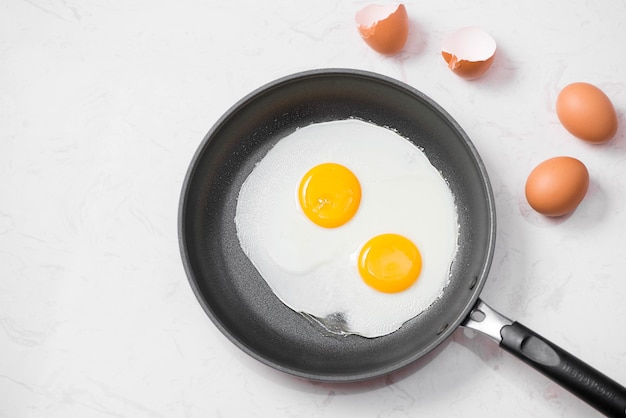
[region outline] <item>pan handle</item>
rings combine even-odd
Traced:
[[[479,299],[462,325],[487,335],[503,348],[565,388],[607,416],[626,418],[626,388],[575,357],[566,351],[519,323],[511,321],[494,310]]]

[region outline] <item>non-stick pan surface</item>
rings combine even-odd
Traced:
[[[438,105],[419,91],[387,77],[357,70],[317,70],[285,77],[260,88],[232,107],[214,126],[204,139],[193,159],[183,187],[179,217],[180,243],[183,261],[192,287],[202,307],[217,326],[231,341],[253,357],[277,369],[306,378],[330,381],[355,381],[386,374],[420,358],[446,339],[466,317],[476,301],[486,278],[493,252],[495,233],[494,201],[484,166],[468,137],[454,120]],[[369,339],[354,335],[334,336],[288,308],[278,300],[241,250],[234,225],[236,202],[240,187],[255,165],[277,141],[299,128],[312,123],[357,118],[394,129],[420,147],[448,182],[455,197],[460,223],[459,249],[451,270],[451,279],[442,297],[428,309],[407,323],[398,331],[383,337]]]

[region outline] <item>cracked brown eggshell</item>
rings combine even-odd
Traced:
[[[392,55],[401,51],[407,41],[409,29],[409,21],[405,5],[401,4],[383,5],[369,4],[357,12],[355,18],[359,33],[362,38],[371,48],[380,53],[386,55]]]
[[[485,74],[492,64],[495,56],[496,48],[496,41],[483,29],[476,26],[469,26],[448,34],[442,39],[442,48],[441,53],[449,68],[457,75],[465,79],[470,80],[478,78]]]

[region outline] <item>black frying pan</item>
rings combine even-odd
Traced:
[[[570,390],[604,413],[626,417],[626,389],[521,325],[505,318],[492,310],[478,298],[486,279],[494,250],[495,230],[494,200],[486,171],[471,141],[456,122],[437,104],[420,92],[398,81],[376,74],[355,70],[316,70],[293,75],[272,82],[247,96],[230,109],[213,127],[204,139],[192,161],[183,186],[179,214],[179,238],[183,262],[191,285],[202,307],[220,330],[237,346],[256,359],[279,370],[308,379],[341,382],[362,380],[387,374],[419,359],[442,342],[461,324],[485,332],[503,347]],[[325,332],[314,323],[283,305],[275,296],[240,249],[234,222],[236,201],[241,185],[256,164],[275,143],[298,128],[317,122],[345,119],[355,117],[394,129],[423,149],[431,162],[448,181],[456,200],[460,226],[459,250],[452,265],[450,282],[443,294],[433,305],[392,334],[373,339],[353,335],[337,336]]]

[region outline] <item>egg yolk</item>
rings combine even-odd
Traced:
[[[347,168],[337,163],[324,163],[314,167],[307,172],[300,183],[298,193],[299,202],[305,215],[314,223],[324,228],[335,228],[345,224],[356,214],[361,200],[361,187],[357,177]]]
[[[396,293],[407,289],[417,280],[422,268],[422,260],[421,255],[416,245],[406,237],[395,234],[383,234],[372,238],[361,249],[358,260],[359,273],[366,284],[378,291],[388,293]]]

